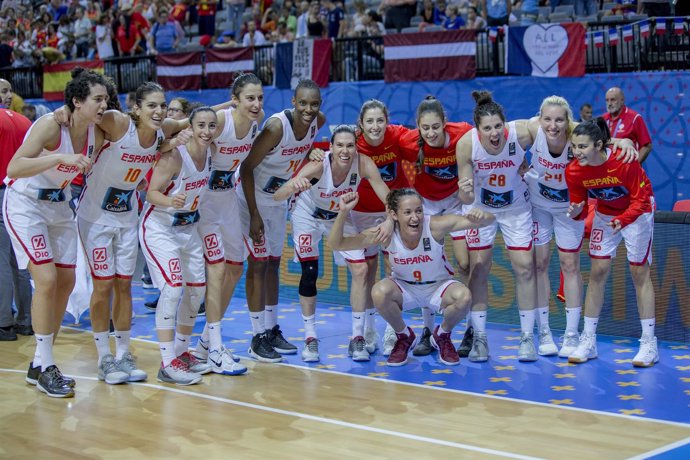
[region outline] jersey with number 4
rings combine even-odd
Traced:
[[[405,246],[401,238],[397,226],[388,245],[384,250],[388,255],[393,278],[413,284],[429,284],[436,282],[450,280],[454,273],[445,256],[443,244],[436,241],[431,232],[430,225],[431,216],[424,214],[422,234],[417,246],[411,250]]]
[[[531,148],[532,156],[530,170],[525,174],[524,179],[528,186],[531,203],[536,207],[547,210],[569,208],[569,195],[565,177],[565,170],[572,157],[571,141],[566,142],[565,149],[555,158],[549,149],[545,133],[540,126],[533,144]]]
[[[137,185],[150,171],[164,137],[162,130],[157,130],[155,140],[151,146],[145,148],[141,146],[136,126],[131,119],[127,131],[119,140],[107,142],[93,159],[92,169],[86,177],[86,183],[77,210],[78,217],[87,221],[111,227],[135,227],[138,219],[138,210],[136,192]]]
[[[473,206],[492,212],[524,208],[528,205],[529,193],[526,185],[518,171],[525,157],[525,151],[519,144],[514,122],[508,123],[504,133],[506,140],[503,150],[496,155],[489,154],[481,144],[476,127],[472,131],[472,162],[473,166],[475,199]]]
[[[273,194],[294,175],[302,162],[311,149],[318,131],[318,117],[314,118],[303,139],[299,140],[296,139],[290,122],[286,114],[287,110],[271,116],[277,118],[282,124],[283,135],[278,145],[269,152],[264,159],[254,170],[254,176],[256,191],[256,201],[258,205],[270,206],[283,205],[283,203],[278,203],[273,200]]]

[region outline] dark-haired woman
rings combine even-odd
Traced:
[[[655,295],[650,275],[652,237],[654,222],[654,197],[650,180],[637,160],[626,164],[607,146],[610,140],[610,133],[606,122],[601,117],[580,124],[574,129],[571,140],[575,159],[566,169],[566,179],[570,195],[568,214],[571,218],[581,220],[586,217],[585,208],[588,196],[596,196],[596,207],[590,239],[591,268],[585,301],[584,328],[578,347],[568,358],[570,363],[582,363],[597,357],[596,338],[596,328],[603,304],[606,284],[611,269],[612,259],[621,240],[625,242],[630,270],[635,288],[642,331],[639,351],[631,362],[636,367],[651,367],[659,360],[655,331]]]
[[[63,376],[55,364],[53,356],[53,339],[63,318],[69,295],[74,285],[77,243],[76,229],[69,203],[71,195],[69,183],[77,174],[87,172],[91,166],[91,160],[85,155],[94,150],[98,142],[95,124],[100,122],[107,107],[108,96],[105,79],[98,73],[78,70],[65,89],[65,102],[74,113],[71,127],[61,127],[55,120],[53,114],[44,115],[31,127],[22,145],[9,163],[5,182],[7,186],[3,204],[4,219],[20,268],[29,268],[35,284],[32,305],[32,323],[37,342],[36,352],[25,379],[50,397],[74,397],[74,380]]]
[[[376,283],[372,291],[372,297],[379,313],[395,330],[396,342],[386,364],[390,366],[401,366],[407,363],[409,351],[416,341],[415,333],[404,323],[402,311],[425,306],[444,316],[440,325],[435,327],[430,340],[432,346],[439,350],[439,360],[446,365],[459,365],[459,358],[451,339],[452,329],[464,316],[471,303],[471,294],[466,286],[452,278],[452,273],[445,257],[443,240],[447,233],[488,225],[495,218],[490,213],[473,208],[465,216],[453,215],[425,216],[422,198],[414,189],[396,189],[390,192],[387,199],[388,212],[396,224],[394,232],[386,246],[393,275]],[[372,244],[377,238],[377,228],[371,228],[353,236],[344,236],[344,228],[349,211],[356,205],[358,198],[356,194],[347,194],[340,197],[339,212],[330,233],[329,243],[334,249],[344,251],[364,248]]]

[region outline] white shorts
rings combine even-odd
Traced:
[[[169,215],[159,216],[149,208],[141,220],[139,236],[143,252],[146,258],[154,286],[160,290],[167,284],[173,287],[178,287],[183,285],[192,286],[205,286],[205,265],[203,253],[202,242],[195,224],[176,227],[169,226],[170,219]]]
[[[254,241],[249,237],[250,220],[250,216],[246,202],[243,196],[238,193],[238,205],[244,243],[250,256],[257,260],[276,259],[282,257],[285,238],[286,234],[287,214],[286,203],[279,203],[275,206],[265,206],[257,205],[260,214],[264,224],[264,238],[260,241]]]
[[[33,199],[8,187],[5,191],[3,205],[3,217],[7,231],[10,236],[19,269],[26,269],[30,262],[35,265],[52,263],[61,268],[75,268],[77,256],[77,232],[73,214],[68,201],[55,202]]]
[[[387,216],[386,212],[378,212],[372,213],[355,211],[351,211],[350,215],[354,228],[358,233],[370,228],[377,226],[386,220]],[[378,245],[373,245],[364,249],[364,255],[365,259],[370,259],[375,257],[379,254],[380,246]]]
[[[248,254],[242,235],[242,228],[238,206],[238,199],[235,190],[231,190],[219,192],[207,191],[200,205],[200,220],[198,224],[198,230],[204,245],[204,256],[207,263],[212,264],[224,262],[234,265],[242,265]]]
[[[135,272],[138,250],[137,227],[116,227],[97,224],[78,218],[77,222],[79,235],[90,269],[93,278],[97,280],[106,280],[114,278],[130,279]]]
[[[422,197],[424,213],[432,216],[441,215],[464,215],[464,205],[459,200],[456,193],[455,193],[441,200],[430,200]],[[453,240],[466,239],[466,230],[461,230],[459,231],[451,232],[450,235]]]
[[[407,311],[416,308],[428,307],[436,313],[441,313],[441,306],[442,298],[448,287],[456,283],[463,284],[458,281],[453,279],[441,281],[429,284],[412,284],[393,278],[389,278],[398,286],[402,293],[403,297],[403,311]]]
[[[568,252],[579,252],[581,248],[584,235],[584,220],[574,220],[567,216],[567,210],[561,209],[548,210],[536,207],[532,207],[532,212],[533,224],[534,244],[538,246],[548,244],[555,233],[557,247],[559,251]]]
[[[533,239],[533,227],[532,212],[530,206],[520,210],[492,211],[496,218],[492,224],[478,229],[469,229],[466,231],[467,235],[467,244],[469,250],[480,250],[492,248],[494,242],[498,226],[500,227],[507,249],[512,250],[531,250]]]
[[[653,237],[654,217],[653,212],[643,214],[630,224],[617,233],[613,234],[613,229],[607,225],[614,217],[601,214],[596,211],[592,225],[589,253],[591,258],[613,258],[616,254],[616,249],[621,240],[624,239],[627,252],[627,259],[631,265],[652,264],[652,254],[651,250]]]
[[[318,260],[319,256],[319,243],[324,235],[328,235],[333,225],[333,221],[318,220],[302,211],[301,209],[296,209],[291,216],[293,239],[295,250],[295,262],[301,262],[311,260]],[[352,263],[363,263],[365,260],[363,249],[347,251],[333,251],[334,255],[334,259],[337,265],[345,265],[345,262]],[[357,233],[350,219],[345,222],[344,235],[353,235]]]

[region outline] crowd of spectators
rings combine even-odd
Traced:
[[[321,0],[302,1],[288,0],[46,0],[3,0],[0,9],[0,67],[28,67],[67,60],[102,58],[177,51],[186,46],[209,47],[255,46],[288,41],[303,37],[336,38],[370,36],[374,37],[413,26],[422,31],[431,26],[442,30],[477,29],[519,21],[513,12],[521,11],[523,22],[534,22],[538,6],[571,4],[577,9],[604,5],[597,0],[384,0],[374,3],[370,0]],[[618,5],[611,13],[658,11],[671,4],[666,0],[613,0]],[[368,46],[367,55],[378,60],[378,42],[374,41]]]

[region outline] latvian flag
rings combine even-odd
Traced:
[[[609,44],[612,46],[617,46],[619,42],[619,37],[617,28],[611,28],[609,31]]]
[[[683,35],[685,30],[684,25],[684,19],[682,18],[675,18],[674,21],[674,33],[677,35]]]
[[[633,40],[633,30],[632,25],[624,25],[622,29],[622,33],[623,41],[625,42],[629,42]]]
[[[65,89],[67,84],[71,79],[71,71],[77,67],[93,70],[100,73],[104,73],[104,64],[102,60],[92,61],[70,62],[43,66],[43,98],[47,101],[62,101],[65,97]]]
[[[604,38],[602,30],[597,32],[594,32],[594,44],[596,48],[603,48],[604,46]]]
[[[655,31],[657,35],[665,35],[666,31],[666,20],[662,18],[656,20],[656,24]]]
[[[476,32],[472,30],[455,30],[451,31],[384,35],[384,55],[385,59],[384,78],[385,82],[454,80],[474,78],[476,73]]]
[[[167,90],[195,90],[200,89],[202,76],[202,54],[199,52],[191,52],[189,53],[182,53],[160,54],[157,57],[157,82]]]
[[[215,50],[210,48],[206,52],[206,80],[208,88],[227,88],[231,86],[237,73],[245,71],[254,71],[253,48],[248,47],[246,48],[234,48]]]
[[[639,28],[641,37],[645,38],[649,37],[650,33],[650,25],[649,20],[645,19],[639,23]]]
[[[319,87],[327,87],[328,83],[332,51],[332,42],[328,39],[301,39],[288,43],[279,43],[275,45],[275,61],[274,87],[282,89],[295,89],[299,81],[305,79],[312,79]]]

